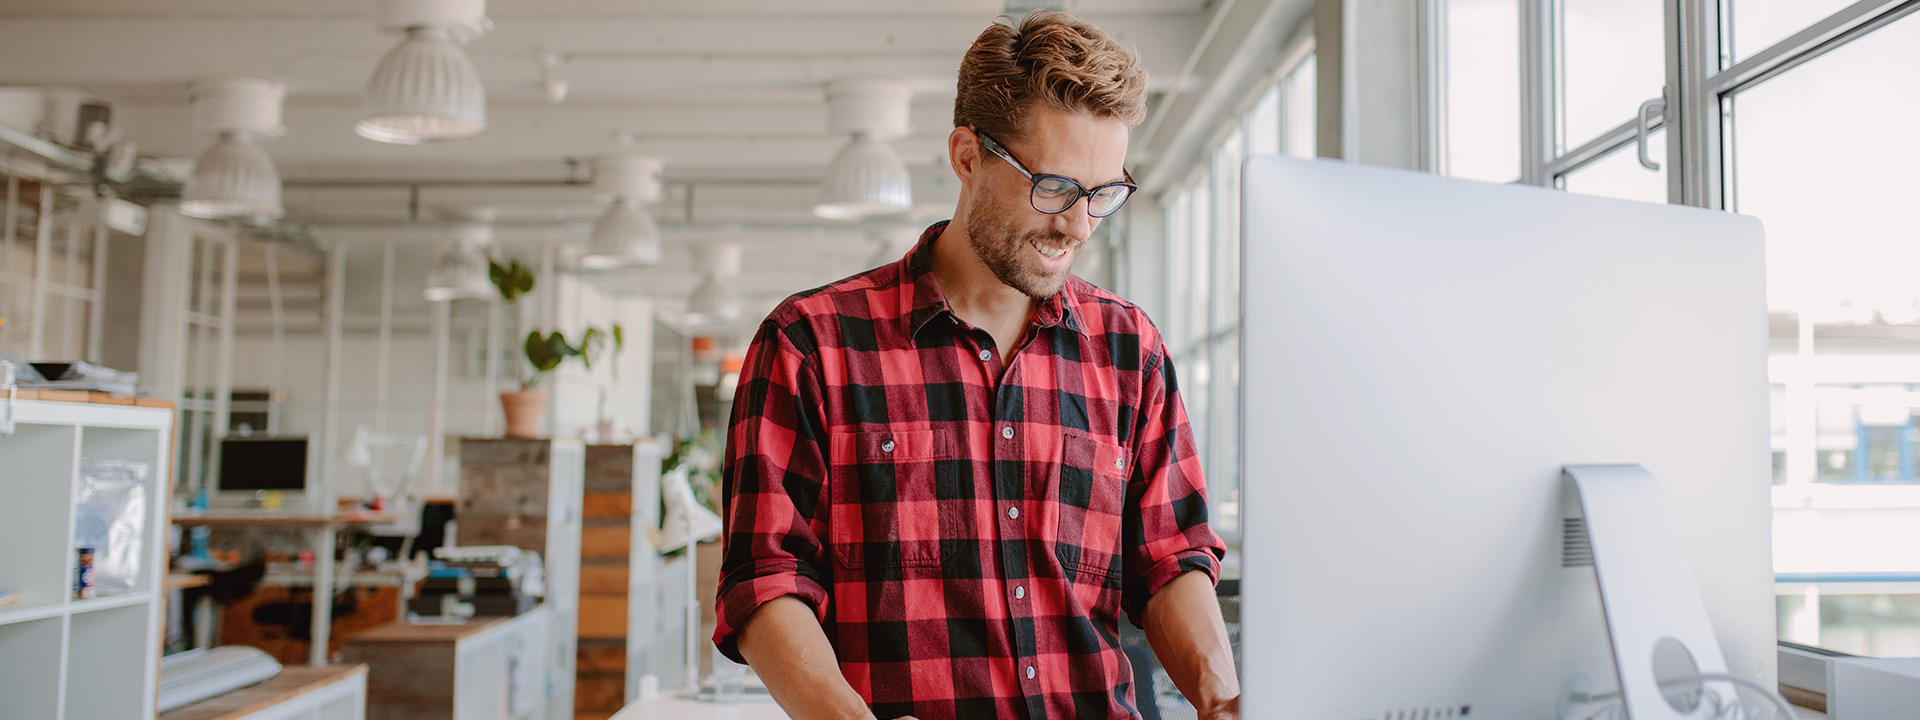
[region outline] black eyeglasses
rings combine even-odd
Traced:
[[[1036,211],[1046,214],[1058,214],[1072,207],[1083,197],[1088,198],[1088,215],[1097,218],[1104,218],[1119,210],[1137,187],[1123,168],[1123,175],[1128,181],[1111,183],[1087,190],[1074,180],[1063,176],[1032,173],[986,133],[974,130],[984,148],[1007,162],[1031,181],[1030,202]]]

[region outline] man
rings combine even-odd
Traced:
[[[1122,205],[1133,187],[1123,167],[1129,130],[1144,117],[1144,76],[1133,55],[1097,28],[1059,13],[1035,12],[1014,27],[996,22],[977,39],[962,61],[948,157],[963,187],[952,221],[930,227],[902,261],[788,299],[765,320],[752,346],[734,407],[724,476],[727,529],[715,641],[722,653],[753,666],[777,701],[793,718],[1129,718],[1152,699],[1150,687],[1138,688],[1117,636],[1120,609],[1143,627],[1160,662],[1203,718],[1236,718],[1239,688],[1213,587],[1224,548],[1207,523],[1204,483],[1164,342],[1139,308],[1068,274],[1099,221]]]

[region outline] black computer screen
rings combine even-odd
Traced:
[[[224,491],[280,490],[302,491],[306,488],[308,438],[230,438],[222,441],[218,488]]]

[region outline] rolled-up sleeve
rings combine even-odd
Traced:
[[[1205,481],[1185,410],[1178,394],[1175,370],[1161,343],[1154,342],[1155,349],[1143,368],[1143,391],[1136,429],[1134,476],[1130,482],[1129,507],[1123,522],[1124,559],[1123,604],[1134,625],[1139,626],[1148,600],[1170,581],[1189,571],[1203,571],[1216,586],[1226,547],[1209,523]]]
[[[826,532],[824,498],[826,471],[822,446],[821,384],[811,341],[796,343],[792,332],[804,333],[804,325],[782,324],[778,310],[763,323],[747,354],[731,417],[723,476],[725,540],[717,598],[715,645],[726,657],[744,663],[737,646],[740,629],[762,604],[783,596],[795,596],[809,605],[824,624],[828,608],[822,535]]]

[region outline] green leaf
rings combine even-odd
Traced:
[[[624,349],[624,335],[622,325],[615,323],[611,325],[611,333],[613,340],[613,349],[616,354]]]

